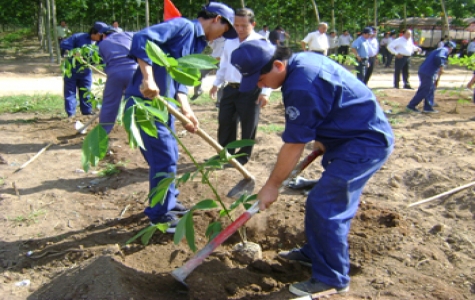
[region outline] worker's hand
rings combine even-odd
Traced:
[[[140,91],[145,98],[153,99],[154,98],[159,96],[159,93],[160,91],[158,87],[153,79],[146,79],[144,78],[140,87]]]
[[[356,57],[356,58],[359,63],[362,59],[358,54]]]
[[[217,86],[213,86],[210,90],[209,93],[210,97],[212,100],[216,100],[218,88]]]
[[[269,101],[267,96],[263,94],[260,94],[256,102],[256,105],[258,105],[262,108],[266,106]]]
[[[193,111],[190,109],[192,108],[184,110],[182,106],[182,114],[190,120],[192,122],[183,125],[186,130],[192,133],[196,133],[198,129],[199,125],[199,122]]]
[[[268,208],[271,204],[277,200],[279,188],[267,184],[262,187],[257,196],[257,198],[259,201],[259,211],[263,211]]]

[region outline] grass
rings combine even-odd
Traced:
[[[396,118],[392,117],[388,119],[388,120],[391,125],[401,124],[405,121],[404,120],[400,118]]]
[[[113,164],[111,163],[107,163],[105,166],[105,168],[99,171],[98,174],[99,176],[104,177],[109,177],[113,175],[117,174],[121,172],[119,168],[117,167],[124,166],[124,164],[122,163]]]
[[[45,94],[41,95],[22,95],[6,96],[0,97],[0,114],[7,113],[17,113],[21,112],[36,113],[60,113],[64,111],[64,101],[62,96],[56,95]]]
[[[37,210],[32,212],[26,216],[20,215],[14,218],[10,218],[10,221],[13,221],[17,223],[27,223],[28,225],[32,223],[36,223],[39,216],[46,214],[46,211],[44,210]]]
[[[259,125],[259,131],[261,131],[267,133],[278,133],[283,132],[283,131],[285,127],[284,125],[273,124],[269,124],[267,125]]]

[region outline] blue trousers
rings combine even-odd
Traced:
[[[85,96],[86,91],[80,88],[85,88],[90,89],[92,85],[92,73],[82,74],[78,74],[74,72],[71,77],[72,78],[64,77],[64,88],[65,110],[69,117],[76,114],[76,107],[77,103],[76,94],[79,90],[80,106],[80,110],[83,115],[87,115],[92,113],[92,105],[88,102],[90,98]]]
[[[431,76],[419,73],[418,75],[420,80],[420,85],[416,93],[412,99],[407,106],[414,108],[424,99],[424,110],[431,110],[434,103],[434,95],[435,91],[434,76]]]
[[[135,71],[135,68],[131,68],[127,70],[122,70],[119,72],[114,72],[108,75],[103,94],[103,100],[99,118],[100,123],[107,133],[110,133],[115,123],[122,98],[123,94]]]
[[[338,156],[328,152],[323,156],[322,164],[325,170],[320,179],[308,196],[306,204],[305,227],[307,242],[302,249],[303,253],[312,259],[312,277],[331,286],[342,288],[348,286],[350,279],[348,274],[350,265],[349,256],[348,235],[350,228],[351,221],[357,212],[360,196],[365,185],[370,178],[384,163],[392,151],[392,147],[369,147],[353,145],[345,145],[346,152],[340,151]]]
[[[154,122],[157,127],[158,138],[155,138],[148,135],[142,130],[140,130],[144,145],[146,150],[140,149],[142,154],[149,166],[149,191],[156,187],[159,182],[165,177],[163,176],[155,177],[157,173],[163,172],[176,174],[177,168],[177,163],[179,155],[177,142],[173,136],[164,125],[158,122]],[[148,207],[145,209],[145,213],[152,223],[157,223],[157,220],[176,206],[176,198],[179,193],[174,184],[171,184],[163,204],[164,205],[158,204],[153,207]],[[170,114],[167,125],[174,131],[175,118]],[[127,103],[126,109],[135,103],[131,98]],[[131,96],[127,95],[124,97],[128,98]]]

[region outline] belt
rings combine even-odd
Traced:
[[[323,50],[310,50],[315,53],[323,54],[326,52]]]
[[[240,87],[240,83],[227,83],[227,87],[228,86],[235,89],[239,89]]]

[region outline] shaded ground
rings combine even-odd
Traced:
[[[5,114],[0,117],[0,233],[0,299],[293,299],[287,288],[289,284],[310,277],[310,268],[280,260],[276,254],[280,249],[289,249],[304,244],[303,223],[306,196],[287,188],[268,211],[257,215],[247,224],[249,240],[260,244],[263,249],[263,259],[247,264],[240,263],[232,252],[232,246],[239,241],[237,237],[232,237],[188,277],[189,290],[171,278],[170,271],[183,265],[193,254],[184,244],[174,245],[171,235],[156,234],[147,248],[137,243],[124,247],[125,241],[149,224],[143,214],[148,186],[148,169],[139,152],[128,147],[122,128],[114,128],[111,136],[113,154],[105,160],[110,163],[122,162],[121,173],[104,179],[97,174],[81,172],[80,151],[83,136],[75,136],[74,121],[43,115],[21,114]],[[450,196],[408,209],[408,204],[472,181],[474,177],[475,107],[471,104],[457,104],[460,95],[438,92],[436,97],[441,113],[436,115],[413,115],[399,113],[416,91],[386,89],[375,91],[393,126],[397,139],[395,151],[385,166],[370,181],[364,191],[359,212],[353,223],[350,237],[351,269],[352,279],[350,293],[333,299],[473,299],[475,292],[475,216],[474,189],[470,188]],[[270,172],[281,144],[280,134],[268,125],[284,125],[283,106],[275,102],[263,110],[254,155],[247,168],[257,179],[257,188],[262,185]],[[232,201],[224,196],[242,177],[236,170],[226,169],[217,172],[212,181],[228,203]],[[197,179],[181,188],[180,200],[189,206],[211,195]],[[194,107],[204,130],[215,136],[217,128],[217,110],[210,104]],[[198,137],[186,133],[182,139],[199,161],[213,154],[212,148]],[[205,245],[204,229],[217,218],[217,212],[198,212],[194,217],[198,249]],[[21,172],[12,173],[50,141],[55,144]],[[318,178],[322,169],[317,161],[304,172],[305,177]],[[179,173],[192,169],[191,161],[181,153]],[[30,285],[16,286],[22,280],[30,280]],[[22,75],[15,74],[16,81],[21,81]],[[88,118],[78,117],[83,123]]]

